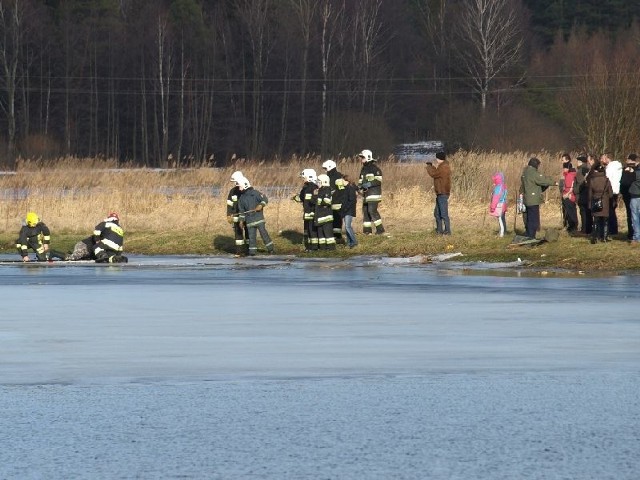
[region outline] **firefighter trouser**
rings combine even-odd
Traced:
[[[336,241],[333,235],[333,225],[331,221],[317,226],[319,249],[335,249]]]
[[[373,231],[373,227],[375,226],[377,235],[385,232],[384,228],[382,224],[382,220],[380,215],[378,209],[379,202],[368,202],[364,201],[362,209],[363,213],[363,232],[366,234],[371,234]]]
[[[259,231],[261,237],[263,241],[268,252],[273,252],[274,248],[273,243],[266,229],[265,221],[260,223],[248,226],[249,248],[249,255],[256,255],[257,251],[257,232]]]
[[[309,220],[304,220],[304,224],[306,236],[307,243],[305,246],[306,249],[311,250],[316,250],[319,248],[318,231],[313,219]]]
[[[338,241],[342,241],[342,232],[343,220],[339,210],[332,210],[333,216],[332,230],[334,238]]]
[[[235,222],[232,226],[234,232],[235,246],[235,250],[237,254],[241,254],[246,253],[246,246],[248,242],[248,231],[245,223]]]

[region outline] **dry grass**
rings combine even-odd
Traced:
[[[299,174],[303,168],[314,167],[320,173],[321,158],[293,158],[288,161],[260,163],[239,162],[228,168],[205,168],[170,171],[125,168],[113,170],[114,161],[63,159],[53,163],[22,162],[15,175],[0,176],[0,188],[5,199],[0,205],[0,224],[4,231],[16,230],[27,211],[36,211],[55,231],[86,233],[110,210],[118,210],[128,231],[218,230],[227,228],[225,221],[225,198],[231,184],[228,180],[233,170],[240,168],[256,188],[268,193],[271,201],[268,211],[268,220],[272,228],[279,230],[299,228],[300,206],[288,200],[301,186]],[[460,152],[450,158],[453,169],[453,190],[450,204],[454,227],[464,225],[476,228],[482,221],[491,222],[483,217],[490,193],[491,175],[498,170],[505,172],[512,202],[518,187],[520,173],[530,155],[520,152],[510,155]],[[430,227],[433,202],[432,182],[422,164],[400,164],[385,160],[380,162],[384,177],[384,199],[381,209],[385,223],[389,228],[414,231]],[[550,205],[543,209],[544,219],[555,224],[559,222],[556,192],[549,192]],[[338,169],[356,179],[361,165],[354,159],[340,158]],[[543,162],[542,170],[558,176],[560,170],[551,164],[557,156],[538,154]]]

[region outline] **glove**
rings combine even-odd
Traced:
[[[300,196],[297,194],[292,197],[292,200],[299,203],[300,202],[301,202]]]
[[[228,215],[227,217],[227,221],[229,224],[233,224],[234,222],[233,216],[232,215]]]
[[[255,208],[254,210],[255,212],[259,212],[263,210],[263,206],[262,204],[258,204]]]

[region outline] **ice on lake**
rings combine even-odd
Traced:
[[[128,265],[59,264],[31,265],[0,263],[0,384],[1,478],[638,478],[640,442],[640,318],[640,276],[591,277],[560,275],[547,278],[529,274],[520,262],[490,265],[360,256],[346,261],[285,257],[133,257]]]

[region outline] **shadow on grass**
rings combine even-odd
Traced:
[[[235,253],[235,240],[233,237],[221,235],[216,235],[213,240],[213,246],[216,250],[228,253]]]
[[[290,230],[285,230],[280,233],[281,237],[287,240],[291,243],[295,245],[299,245],[303,243],[303,237],[302,233],[296,231]]]

